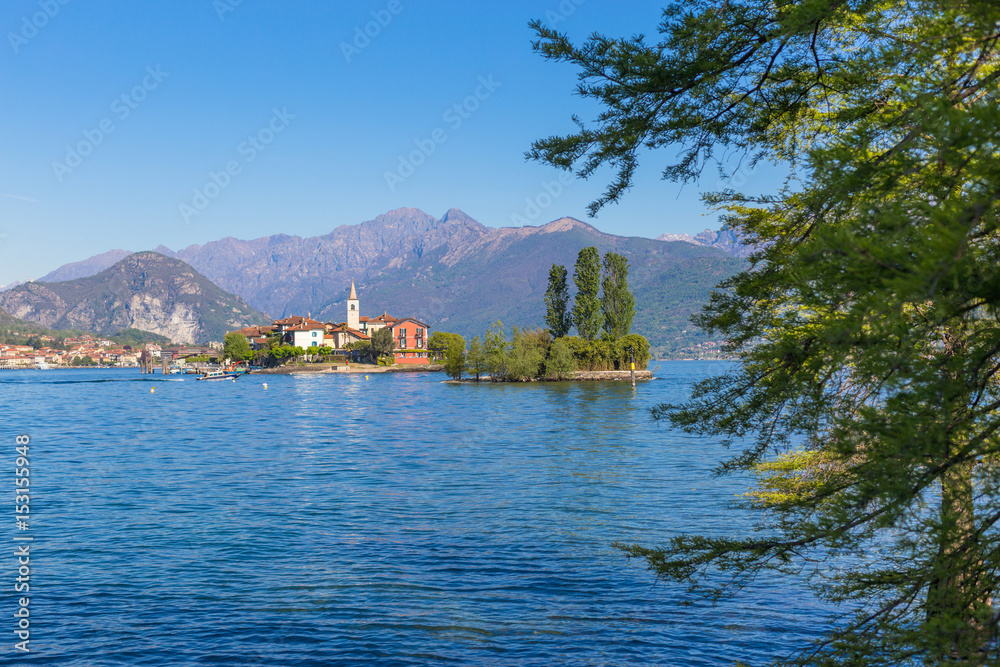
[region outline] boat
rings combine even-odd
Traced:
[[[43,361],[36,363],[35,368],[38,370],[48,370],[50,369],[50,365],[44,361]]]
[[[212,370],[195,379],[200,380],[225,380],[234,379],[240,376],[242,373],[234,372],[229,372],[221,370]]]

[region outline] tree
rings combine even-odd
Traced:
[[[392,330],[387,327],[383,327],[374,332],[371,337],[371,349],[374,359],[380,357],[393,354],[395,348],[395,344],[392,333]]]
[[[588,176],[608,164],[618,173],[590,212],[619,199],[632,183],[641,152],[667,145],[680,146],[680,159],[662,170],[667,180],[694,181],[708,161],[729,172],[734,151],[752,165],[761,159],[787,165],[795,179],[778,191],[755,197],[728,190],[706,198],[725,212],[724,223],[757,246],[751,269],[725,282],[696,321],[702,327],[725,336],[739,363],[731,373],[698,384],[688,402],[656,407],[653,415],[691,432],[749,445],[719,467],[720,474],[756,474],[761,481],[745,505],[764,514],[754,533],[732,537],[688,535],[670,538],[662,549],[619,544],[631,556],[644,558],[657,574],[710,594],[726,594],[765,570],[808,572],[819,597],[856,608],[833,623],[824,639],[791,658],[801,664],[982,664],[996,655],[994,597],[1000,572],[1000,467],[996,453],[1000,447],[1000,290],[1000,159],[994,131],[1000,119],[1000,6],[992,0],[931,0],[842,3],[699,0],[672,4],[664,11],[660,43],[595,36],[580,47],[536,21],[536,49],[545,57],[581,68],[579,93],[604,105],[595,127],[535,142],[529,156]]]
[[[476,336],[471,340],[466,358],[466,372],[471,375],[474,375],[477,381],[479,380],[481,375],[487,372],[487,368],[485,354],[479,336]]]
[[[515,326],[512,331],[512,340],[510,344],[506,373],[507,380],[522,381],[538,377],[542,374],[544,362],[550,339],[547,332],[542,330],[526,331]]]
[[[270,350],[270,356],[277,362],[283,362],[289,359],[293,360],[306,354],[306,350],[300,346],[280,345]]]
[[[465,346],[465,341],[463,337],[458,334],[440,331],[436,331],[430,334],[427,344],[427,349],[434,353],[436,357],[441,358],[453,343],[461,345],[464,350]]]
[[[557,338],[550,347],[548,360],[547,358],[545,362],[545,376],[556,379],[565,379],[571,377],[576,369],[576,365],[573,354],[565,338]]]
[[[553,264],[550,270],[548,286],[545,297],[546,311],[545,321],[554,339],[567,335],[572,325],[572,317],[568,311],[569,303],[569,293],[567,283],[567,271],[565,266]]]
[[[253,353],[245,336],[238,332],[230,332],[225,335],[224,339],[223,356],[235,362],[241,362],[253,358]]]
[[[608,251],[604,257],[604,276],[602,280],[602,288],[601,307],[604,318],[604,330],[616,340],[630,333],[632,323],[635,313],[635,299],[627,284],[629,265],[627,259],[622,255]]]
[[[572,313],[572,321],[576,326],[580,336],[587,340],[594,340],[599,334],[602,324],[601,302],[599,296],[601,274],[599,253],[595,247],[585,247],[579,252],[574,273],[574,282],[577,288],[577,292]]]
[[[371,340],[361,340],[348,343],[344,348],[352,352],[356,352],[364,357],[367,356],[373,363],[376,357],[372,351]]]
[[[266,349],[259,349],[255,351],[252,360],[256,366],[269,367],[275,365],[275,360],[271,353],[271,348]]]
[[[484,354],[486,371],[494,382],[506,377],[509,358],[509,346],[503,328],[502,321],[497,321],[484,336]]]
[[[456,340],[452,340],[446,352],[445,367],[446,373],[455,380],[460,380],[465,367],[466,359],[464,341],[460,343]]]

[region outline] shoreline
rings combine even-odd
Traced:
[[[470,383],[475,384],[485,383],[506,384],[516,384],[538,382],[594,382],[598,381],[613,382],[631,382],[631,371],[574,371],[573,377],[569,377],[561,379],[551,378],[534,378],[527,380],[516,381],[508,380],[491,380],[488,376],[484,376],[479,379],[473,377],[463,378],[459,380],[452,379],[444,380],[445,383],[462,384]],[[654,378],[651,370],[635,370],[635,381],[648,381]]]

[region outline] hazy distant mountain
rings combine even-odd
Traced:
[[[502,320],[507,327],[543,325],[548,272],[552,264],[563,264],[571,274],[580,248],[595,245],[601,254],[611,249],[628,257],[630,265],[629,283],[636,296],[637,314],[633,327],[663,353],[707,338],[690,324],[689,317],[705,303],[714,285],[743,268],[745,262],[714,249],[683,243],[662,242],[644,238],[608,235],[579,220],[564,218],[539,227],[494,229],[456,250],[450,243],[413,253],[375,275],[367,276],[358,285],[362,314],[373,315],[386,310],[393,315],[414,315],[438,328],[470,336],[482,333],[493,321]],[[336,296],[319,311],[323,319],[342,319],[346,311],[347,289],[341,288]]]
[[[11,283],[7,285],[0,286],[0,292],[6,291],[24,283],[29,281],[18,280]]]
[[[415,208],[402,208],[357,225],[342,225],[326,235],[307,238],[279,235],[244,241],[231,237],[174,252],[161,246],[158,251],[186,262],[222,288],[244,298],[251,305],[276,317],[300,313],[337,321],[345,319],[345,299],[352,278],[360,290],[362,314],[372,316],[386,311],[396,316],[417,316],[432,325],[469,336],[482,332],[493,320],[522,326],[542,324],[548,271],[553,263],[566,265],[571,274],[579,249],[591,245],[625,254],[632,264],[630,278],[639,310],[634,329],[665,350],[702,337],[687,320],[705,302],[713,285],[744,267],[744,261],[687,239],[682,243],[606,234],[579,220],[563,218],[539,227],[489,228],[455,208],[439,219]]]
[[[414,208],[402,208],[360,224],[339,226],[327,235],[308,238],[279,235],[244,241],[229,237],[203,245],[196,245],[180,250],[176,254],[225,289],[241,295],[256,307],[276,316],[314,312],[349,285],[352,278],[358,281],[370,280],[432,250],[444,248],[450,253],[461,254],[476,242],[496,231],[483,226],[457,209],[452,209],[440,220]]]
[[[64,265],[41,278],[36,282],[58,282],[93,276],[132,254],[129,250],[115,249],[84,260]]]
[[[678,241],[715,248],[735,257],[746,258],[754,251],[754,247],[743,243],[741,238],[733,231],[724,229],[719,231],[707,230],[693,236],[686,234],[665,234],[658,236],[656,240],[667,241]]]
[[[131,255],[94,276],[53,283],[30,282],[0,294],[0,307],[14,317],[55,328],[83,330],[111,334],[130,328],[157,333],[178,342],[203,342],[222,339],[226,331],[247,325],[268,322],[268,317],[252,308],[242,299],[224,291],[184,262],[153,252],[144,252]]]

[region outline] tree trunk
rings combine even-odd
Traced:
[[[983,665],[987,657],[986,649],[993,636],[991,595],[988,589],[976,532],[973,497],[973,463],[965,463],[953,467],[942,475],[940,518],[941,526],[938,552],[927,596],[927,630],[941,653],[941,657],[965,665]]]

